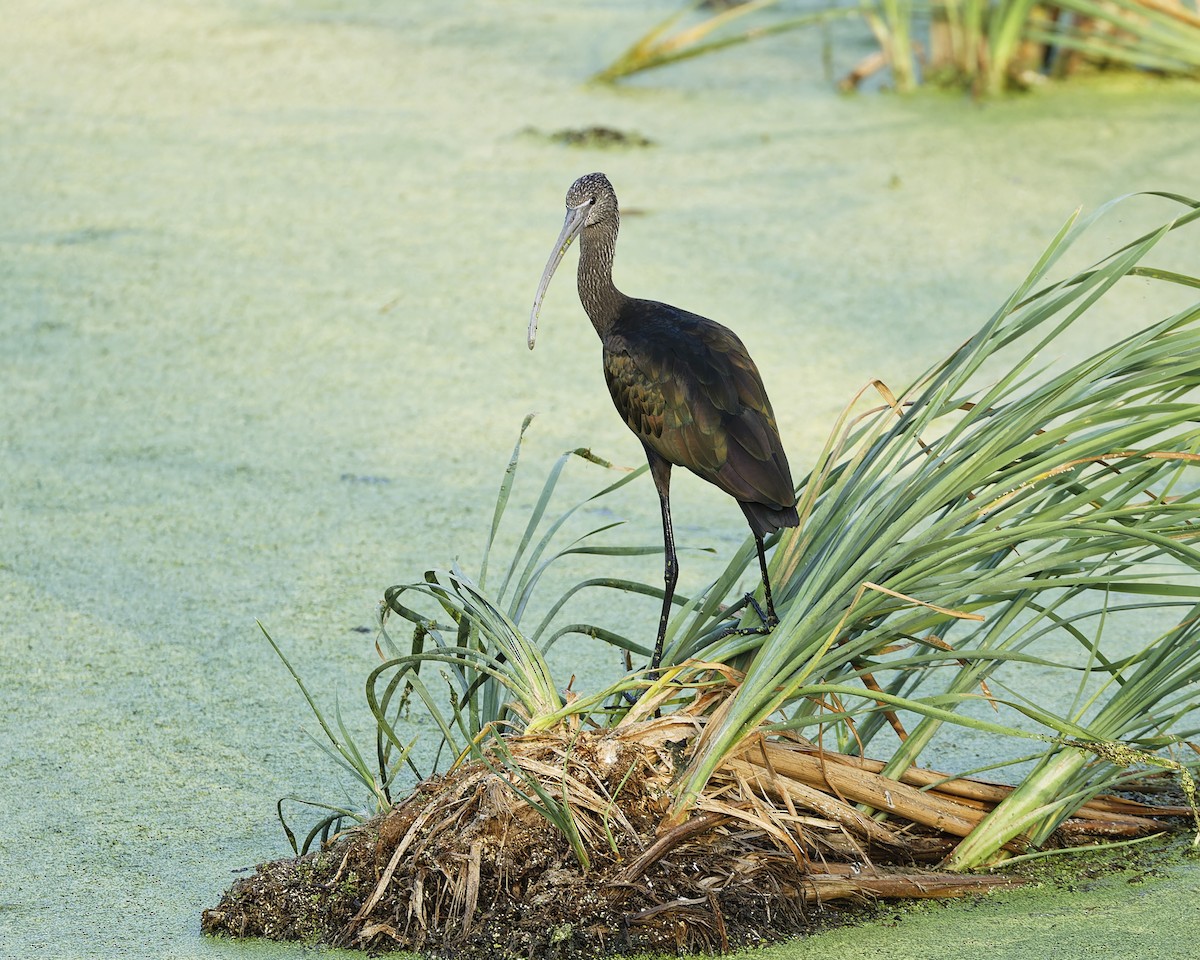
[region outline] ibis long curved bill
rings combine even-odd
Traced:
[[[585,226],[591,203],[585,203],[575,207],[568,207],[563,227],[540,280],[531,312],[528,329],[528,346],[531,351],[535,347],[538,316],[542,302],[552,277],[568,248]]]

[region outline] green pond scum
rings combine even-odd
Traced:
[[[900,385],[972,334],[1021,278],[1069,213],[1141,189],[1195,193],[1195,86],[1118,73],[981,104],[957,95],[839,97],[823,69],[821,36],[783,38],[643,75],[615,88],[584,84],[646,27],[645,5],[593,1],[381,5],[360,0],[104,2],[10,0],[0,45],[0,623],[0,685],[7,702],[0,766],[0,955],[47,958],[276,958],[312,956],[311,948],[201,937],[199,911],[258,862],[291,855],[274,806],[281,796],[361,799],[306,735],[316,725],[255,622],[261,620],[325,704],[342,703],[346,728],[370,742],[361,679],[377,661],[372,630],[382,589],[479,553],[515,424],[537,409],[524,456],[539,465],[584,444],[618,465],[637,466],[642,453],[608,409],[595,344],[567,285],[549,293],[536,367],[524,343],[529,301],[566,182],[600,168],[642,214],[616,259],[619,284],[735,326],[760,364],[796,472],[815,459],[838,412],[872,376]],[[1196,861],[1163,855],[1136,883],[1122,870],[1084,878],[1071,858],[1058,865],[1069,879],[947,905],[899,910],[755,956],[1065,958],[1191,956],[1200,884]],[[743,537],[743,517],[720,493],[682,479],[673,490],[676,530],[715,551],[688,554],[678,590],[685,595],[712,580]],[[1159,306],[1135,290],[1060,347],[1065,354],[1125,335]],[[550,670],[594,690],[624,669],[582,638],[555,646]],[[638,134],[654,147],[616,151],[519,135],[596,127]],[[659,535],[658,505],[639,488],[612,507],[646,543]],[[1072,263],[1079,268],[1159,219],[1151,211],[1099,233]],[[987,738],[962,737],[936,759],[959,770],[989,763]],[[833,77],[854,67],[866,40],[836,26]],[[657,613],[651,599],[624,614],[622,628],[652,636]],[[631,558],[627,576],[652,580],[660,558]],[[593,481],[580,470],[562,479],[581,498]],[[599,600],[582,603],[580,619],[606,620]]]

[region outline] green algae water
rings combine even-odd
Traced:
[[[0,955],[19,957],[296,957],[306,948],[209,940],[199,936],[199,912],[254,863],[289,853],[274,807],[284,795],[356,804],[362,799],[303,734],[316,725],[254,622],[261,619],[327,707],[338,697],[354,730],[368,730],[361,685],[375,658],[371,634],[382,589],[459,558],[469,570],[479,555],[501,474],[524,414],[535,410],[514,501],[532,501],[554,457],[582,445],[619,464],[638,465],[642,453],[610,408],[594,335],[567,282],[548,294],[535,355],[524,346],[529,305],[572,179],[597,168],[612,178],[626,211],[615,271],[621,289],[697,311],[736,328],[760,365],[796,475],[807,469],[842,407],[873,376],[899,387],[972,334],[1024,275],[1069,213],[1142,188],[1196,194],[1195,87],[1123,76],[983,105],[941,94],[839,98],[822,72],[818,38],[795,36],[641,77],[616,90],[580,84],[659,15],[633,3],[393,5],[362,2],[11,2],[0,37],[0,682],[5,698],[0,786]],[[771,957],[1089,957],[1186,956],[1200,901],[1200,867],[1178,860],[1133,884],[1122,874],[1095,877],[1084,891],[1051,886],[923,909],[771,950]],[[707,582],[745,535],[740,511],[717,491],[687,477],[672,489],[683,594]],[[611,655],[581,640],[557,647],[552,667],[584,687],[621,670]],[[650,484],[632,484],[613,505],[633,543],[659,537],[657,503]],[[1131,299],[1127,309],[1097,318],[1088,335],[1111,340],[1135,327],[1146,305]],[[580,614],[654,631],[655,603]],[[612,479],[582,465],[566,472],[564,506]],[[1136,224],[1112,222],[1094,236],[1098,256],[1135,235]],[[558,134],[595,127],[623,132],[626,148]],[[865,51],[863,38],[847,34],[833,51],[847,68]],[[656,577],[652,557],[622,575]]]

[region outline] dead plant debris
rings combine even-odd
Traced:
[[[1008,791],[1002,786],[914,769],[898,781],[880,776],[881,764],[820,750],[809,742],[757,739],[721,769],[688,821],[669,830],[660,829],[672,799],[670,786],[697,727],[695,719],[672,715],[610,730],[510,738],[504,742],[505,760],[471,761],[419,784],[408,798],[384,814],[331,840],[319,853],[259,865],[255,874],[239,880],[201,920],[206,933],[319,942],[377,953],[404,948],[437,958],[589,958],[629,952],[683,953],[725,951],[793,936],[860,916],[862,907],[879,899],[965,896],[1018,882],[1017,878],[940,873],[935,865]],[[1163,830],[1159,816],[1180,814],[1181,810],[1097,797],[1062,830],[1063,844]],[[567,838],[513,789],[531,793],[522,778],[536,778],[544,792],[569,806],[588,856],[586,869]]]

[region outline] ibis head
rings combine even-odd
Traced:
[[[575,239],[588,229],[598,229],[609,241],[605,246],[609,248],[614,244],[619,222],[619,213],[616,194],[605,174],[597,172],[582,176],[573,183],[566,194],[566,214],[563,226],[541,277],[531,312],[528,329],[528,347],[533,350],[535,343],[539,310],[552,277],[567,250]],[[611,258],[607,269],[611,272]]]

